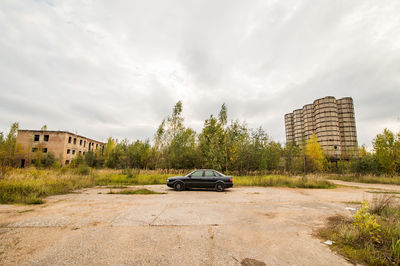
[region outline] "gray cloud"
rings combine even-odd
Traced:
[[[373,137],[385,127],[400,131],[400,115],[398,105],[400,97],[398,68],[400,70],[400,3],[396,1],[321,1],[315,2],[295,0],[287,1],[158,1],[81,1],[75,0],[53,1],[48,0],[22,1],[3,0],[0,4],[0,107],[0,131],[6,131],[13,121],[18,121],[22,128],[39,128],[44,124],[55,130],[68,130],[102,140],[109,136],[132,139],[151,139],[158,125],[171,111],[177,100],[183,100],[185,123],[199,131],[204,121],[211,113],[217,115],[222,103],[226,102],[230,119],[246,120],[250,127],[263,126],[273,139],[284,142],[284,114],[311,102],[317,98],[332,95],[336,97],[350,96],[354,98],[359,142],[369,145]]]

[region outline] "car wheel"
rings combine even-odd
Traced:
[[[225,188],[225,185],[224,184],[220,182],[221,183],[217,183],[215,187],[215,190],[218,192],[223,192]]]
[[[181,182],[176,182],[174,185],[174,189],[177,191],[182,191],[184,188],[184,184]]]

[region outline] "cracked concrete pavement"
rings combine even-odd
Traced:
[[[346,260],[333,252],[317,238],[313,236],[313,232],[324,224],[326,218],[335,214],[352,215],[351,211],[345,209],[353,201],[358,201],[374,196],[366,192],[367,188],[340,187],[336,189],[298,189],[262,187],[235,187],[222,193],[198,190],[177,192],[162,185],[144,187],[167,194],[143,195],[131,195],[107,194],[108,188],[96,188],[86,189],[70,194],[48,197],[44,205],[0,205],[0,264],[7,265],[181,265],[239,265],[244,261],[256,261],[271,265],[347,265]]]

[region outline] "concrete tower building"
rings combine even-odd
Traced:
[[[357,150],[357,140],[353,100],[349,96],[338,100],[331,96],[328,96],[323,98],[315,100],[312,104],[308,104],[299,109],[285,115],[286,143],[293,142],[301,146],[303,142],[309,138],[314,133],[317,137],[319,142],[327,157],[331,159],[348,158],[354,155]]]

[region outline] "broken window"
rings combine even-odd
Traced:
[[[70,154],[70,149],[67,149],[67,154]]]
[[[85,152],[83,152],[83,155],[85,155]]]
[[[36,152],[38,149],[39,148],[32,148],[32,152]]]
[[[72,150],[72,154],[74,155],[75,154],[75,150]]]
[[[67,166],[69,164],[69,160],[66,160],[65,163]]]
[[[98,144],[96,144],[96,150],[98,148]]]
[[[68,143],[71,143],[72,139],[71,135],[68,140]]]
[[[74,140],[73,144],[76,144],[77,139],[75,137]]]
[[[79,145],[81,146],[83,141],[82,140],[81,138],[80,140],[80,144]]]
[[[79,151],[79,155],[81,155],[81,151]]]
[[[49,140],[49,135],[44,135],[44,141],[48,142]]]
[[[47,153],[47,148],[43,148],[43,153]]]
[[[39,135],[34,135],[34,141],[39,141]]]

